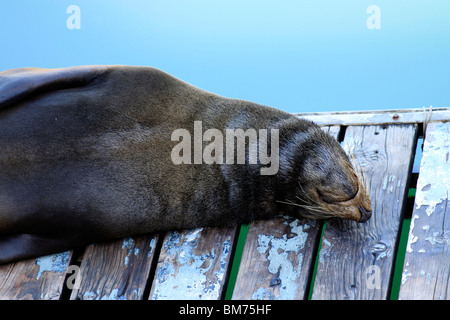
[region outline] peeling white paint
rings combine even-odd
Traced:
[[[412,245],[413,244],[418,241],[418,236],[414,236],[413,232],[414,230],[415,224],[415,220],[420,218],[419,217],[418,215],[414,215],[414,216],[411,220],[410,230],[408,240],[406,251],[410,253],[412,253],[413,252]]]
[[[263,287],[261,287],[254,291],[251,297],[252,300],[264,300],[264,299],[269,291],[265,288]]]
[[[408,277],[412,277],[412,273],[408,271],[409,270],[405,268],[402,274],[401,283],[403,285],[405,284],[408,279]]]
[[[122,247],[123,250],[128,250],[127,252],[127,256],[125,256],[124,261],[124,265],[127,266],[129,262],[129,257],[134,254],[134,256],[137,256],[139,254],[140,250],[139,248],[135,247],[135,240],[132,238],[130,237],[123,240]],[[149,254],[150,254],[154,247],[153,247]],[[155,239],[152,239],[152,243],[154,240]]]
[[[391,184],[390,189],[391,194],[393,192],[393,188],[395,184],[394,184],[396,176],[395,178],[395,175],[393,175],[394,176],[391,176],[390,180]]]
[[[319,254],[319,261],[320,263],[324,263],[325,261],[325,259],[328,259],[330,257],[331,253],[331,248],[333,245],[328,239],[324,238],[323,237],[322,244],[323,244]]]
[[[386,175],[383,181],[383,186],[382,190],[386,190],[387,186],[388,179],[388,175],[387,177]]]
[[[396,176],[395,175],[389,176],[390,175],[386,176],[385,177],[383,180],[383,185],[382,190],[386,190],[388,187],[389,185],[389,191],[392,193],[394,190]],[[401,182],[402,181],[398,180],[397,185],[397,187],[399,187]]]
[[[98,289],[96,293],[92,291],[86,291],[83,295],[83,300],[95,300],[98,295],[100,294]]]
[[[200,234],[203,230],[203,228],[198,228],[193,230],[186,235],[185,240],[187,242],[189,242],[194,241],[200,237]]]
[[[126,297],[122,295],[118,295],[119,289],[115,288],[116,289],[112,289],[109,295],[105,295],[100,298],[100,300],[126,300]]]
[[[269,262],[268,271],[276,276],[277,285],[279,289],[279,294],[278,299],[285,299],[289,300],[294,299],[299,285],[298,279],[302,270],[303,255],[301,251],[305,246],[308,236],[307,230],[310,228],[310,224],[299,224],[299,220],[295,220],[288,224],[288,219],[283,223],[289,225],[291,233],[296,235],[288,239],[287,234],[283,234],[281,238],[278,238],[273,235],[258,234],[258,246],[256,250],[260,253],[266,255]],[[262,289],[258,288],[251,297],[259,298],[262,294]],[[296,255],[295,263],[294,264],[292,255]]]
[[[52,271],[57,273],[61,273],[65,272],[69,262],[70,256],[70,251],[60,253],[41,257],[36,260],[36,264],[40,267],[36,277],[37,281],[45,271]]]
[[[218,299],[220,294],[220,285],[225,274],[227,259],[231,249],[231,243],[228,239],[221,243],[217,243],[212,250],[204,254],[194,253],[203,228],[194,229],[186,231],[186,234],[175,232],[171,232],[163,245],[163,249],[168,258],[159,266],[156,272],[154,285],[155,289],[151,298],[155,300],[162,299],[194,300],[201,299]],[[207,275],[213,266],[217,254],[220,254],[219,259],[220,269],[214,272],[213,277]],[[215,251],[221,247],[221,252]]]
[[[446,123],[431,123],[426,133],[426,137],[417,186],[417,192],[415,200],[417,209],[423,206],[427,206],[426,213],[429,217],[435,210],[436,206],[446,199],[450,193],[450,163],[449,159],[450,145],[450,122]]]
[[[134,245],[134,243],[135,243],[133,238],[129,237],[129,238],[124,239],[122,245],[122,249],[127,249],[131,250]]]
[[[124,265],[127,266],[129,262],[129,257],[132,253],[134,248],[135,242],[133,238],[129,237],[129,238],[124,239],[122,245],[122,249],[127,250],[128,250],[127,256],[124,259]]]
[[[433,232],[433,235],[424,239],[427,241],[429,241],[429,243],[433,246],[437,244],[450,244],[450,231],[445,231],[447,232]]]
[[[150,258],[156,246],[156,238],[153,238],[150,242],[149,246],[150,248],[150,249],[147,255],[147,258]]]

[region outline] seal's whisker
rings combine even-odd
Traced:
[[[298,183],[301,190],[302,195],[303,195],[307,198],[305,199],[299,198],[297,195],[296,198],[303,202],[308,203],[315,203],[316,201],[309,196],[308,195],[303,188],[303,187],[299,181]]]
[[[277,202],[290,205],[301,207],[303,208],[303,205],[298,204],[293,202],[289,200],[286,201],[290,201],[289,202],[278,200],[275,201]]]
[[[276,200],[276,202],[285,204],[290,205],[299,206],[293,202],[289,200],[286,201],[290,201],[289,202],[278,200]]]
[[[320,207],[316,205],[317,201],[316,201],[310,197],[307,197],[307,199],[302,198],[299,196],[295,196],[297,199],[306,205],[311,206]]]
[[[328,212],[322,208],[317,206],[306,205],[298,204],[288,199],[286,199],[286,201],[277,200],[277,202],[299,207],[308,211],[313,212],[315,213],[315,217],[321,217],[325,218],[330,216],[329,212]]]
[[[326,214],[329,213],[321,208],[315,207],[304,206],[303,208],[308,210],[309,211],[313,211],[313,212]]]

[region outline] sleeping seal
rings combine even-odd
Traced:
[[[0,264],[65,250],[97,241],[168,230],[212,226],[230,226],[258,219],[267,219],[281,213],[297,217],[320,219],[338,217],[363,222],[371,216],[371,205],[367,190],[338,142],[312,122],[299,119],[292,114],[246,101],[225,98],[199,89],[154,68],[121,66],[85,66],[59,69],[26,68],[10,70],[0,73]],[[273,163],[263,162],[263,149],[273,157]],[[189,142],[187,136],[197,133],[197,140]],[[227,137],[233,130],[242,134]],[[251,132],[259,134],[256,141]]]

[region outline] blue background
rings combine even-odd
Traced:
[[[198,87],[224,96],[249,100],[293,112],[331,111],[434,107],[450,107],[449,87],[450,83],[450,1],[353,0],[278,1],[155,0],[138,1],[84,0],[2,1],[0,8],[0,70],[21,67],[42,67],[51,68],[90,64],[120,64],[153,66],[161,69]],[[81,29],[69,30],[66,25],[68,5],[77,4],[81,10]],[[365,22],[372,15],[366,12],[370,5],[380,6],[381,29],[368,29]]]

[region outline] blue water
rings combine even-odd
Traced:
[[[395,108],[450,107],[450,1],[402,0],[340,0],[293,1],[237,0],[120,0],[19,0],[0,3],[0,70],[28,66],[52,68],[88,64],[120,64],[154,66],[201,88],[224,96],[249,100],[293,112],[387,109]],[[73,17],[74,11],[66,12],[69,5],[77,5],[80,10],[79,15]],[[79,28],[69,29],[67,19],[72,28],[79,21]],[[377,11],[366,10],[372,5],[376,5]]]

